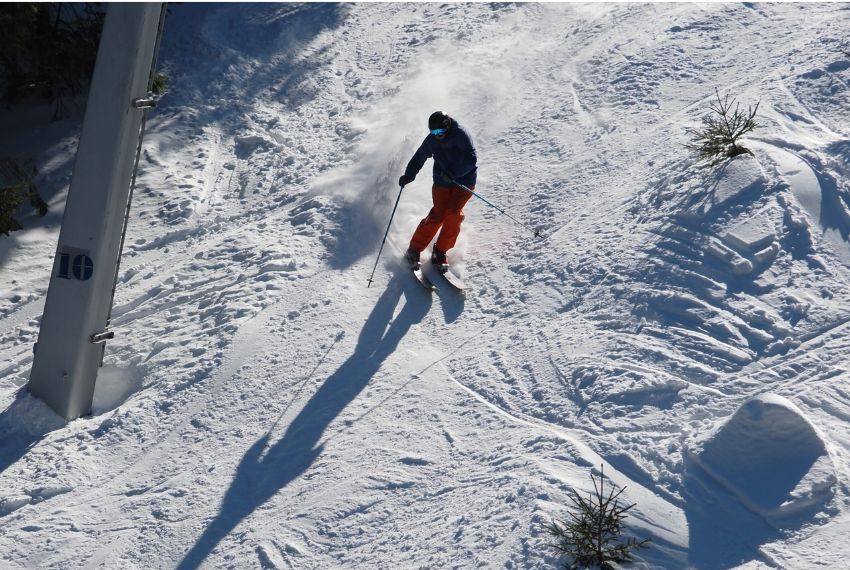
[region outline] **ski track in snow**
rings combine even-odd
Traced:
[[[839,4],[637,4],[619,5],[383,4],[199,5],[171,6],[161,60],[172,86],[149,121],[113,313],[113,329],[92,415],[66,425],[24,392],[58,231],[54,215],[0,246],[0,387],[0,562],[9,568],[336,568],[552,567],[558,562],[543,525],[565,515],[571,490],[590,490],[589,473],[600,466],[636,505],[627,521],[629,535],[652,538],[652,547],[636,554],[639,568],[803,568],[844,563],[850,501],[847,280],[850,276],[850,146],[846,7]],[[813,425],[828,451],[828,473],[792,520],[779,527],[689,457],[750,398],[768,393],[784,397]],[[477,191],[543,234],[540,241],[479,201],[469,202],[463,233],[450,259],[471,286],[465,296],[443,289],[429,296],[411,279],[396,257],[430,203],[430,162],[404,192],[372,287],[365,286],[397,192],[396,179],[421,139],[426,115],[439,107],[456,117],[474,133],[481,167]],[[754,153],[717,168],[699,168],[684,146],[717,88],[735,95],[743,107],[758,101],[761,126],[747,142]],[[43,184],[60,210],[74,154],[67,126],[49,131],[38,155]]]

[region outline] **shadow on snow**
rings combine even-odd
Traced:
[[[702,570],[726,570],[754,560],[764,561],[760,547],[781,537],[781,532],[772,526],[762,517],[751,511],[703,472],[701,468],[692,461],[688,461],[685,469],[683,494],[689,531],[688,561],[690,566]]]
[[[323,32],[341,26],[347,11],[345,5],[335,3],[317,4],[213,4],[202,3],[177,6],[169,10],[165,25],[160,56],[161,66],[168,71],[173,83],[181,88],[167,93],[164,102],[169,107],[188,106],[200,111],[194,120],[200,130],[204,124],[215,122],[227,132],[238,134],[244,127],[244,101],[254,101],[263,96],[272,97],[290,109],[295,109],[315,98],[322,88],[307,80],[311,73],[332,61],[333,54],[324,49],[308,53],[304,50],[312,40]],[[262,65],[246,66],[247,60],[256,60]]]
[[[29,394],[26,388],[21,388],[15,399],[4,411],[0,412],[0,473],[4,471],[13,464],[50,432],[66,425],[65,421],[55,414],[42,402]],[[5,515],[0,508],[0,516]]]
[[[219,512],[178,566],[179,570],[196,569],[225,537],[257,508],[298,477],[307,471],[325,447],[320,441],[325,430],[368,384],[384,362],[394,351],[413,325],[420,323],[431,308],[431,298],[405,275],[398,274],[393,277],[361,330],[355,351],[320,387],[290,424],[282,438],[275,442],[271,438],[271,432],[267,432],[248,449],[237,468],[235,477],[225,495]],[[398,315],[393,320],[393,315],[403,295],[405,303]]]

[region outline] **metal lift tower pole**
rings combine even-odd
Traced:
[[[145,109],[150,106],[149,85],[165,3],[109,3],[99,47],[73,172],[28,387],[31,393],[41,399],[66,420],[90,413],[97,373],[101,363],[104,342],[112,335],[107,329],[127,207],[130,197],[130,186]]]

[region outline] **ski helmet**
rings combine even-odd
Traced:
[[[450,117],[441,111],[436,111],[429,116],[428,122],[428,126],[429,130],[444,128],[448,129],[451,125],[451,121]]]

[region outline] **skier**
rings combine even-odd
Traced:
[[[448,271],[446,252],[454,247],[464,217],[462,208],[473,195],[457,185],[462,184],[471,190],[475,188],[477,173],[477,154],[471,137],[459,123],[441,111],[435,111],[428,119],[429,133],[409,162],[404,173],[399,179],[399,184],[402,188],[413,181],[429,156],[434,158],[432,196],[433,206],[426,217],[422,219],[410,241],[409,247],[404,257],[415,271],[420,266],[420,254],[439,231],[439,235],[433,248],[431,261],[442,274]]]

